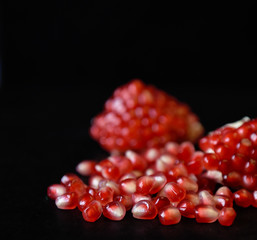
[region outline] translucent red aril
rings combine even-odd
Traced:
[[[203,190],[198,193],[199,197],[199,203],[202,205],[208,205],[215,206],[215,201],[213,195],[211,194],[206,190]]]
[[[197,174],[197,175],[202,173],[203,169],[203,158],[204,154],[203,153],[199,151],[195,151],[192,156],[190,160],[191,161],[188,161],[186,165],[187,167],[188,173]]]
[[[152,188],[153,188],[154,182],[154,178],[150,176],[143,176],[139,178],[136,182],[136,192],[144,195],[149,194]]]
[[[122,180],[119,184],[119,186],[121,193],[126,195],[130,195],[136,192],[137,188],[137,180],[135,179],[130,178],[128,179]]]
[[[77,180],[76,178],[66,183],[67,192],[75,192],[78,196],[79,197],[83,195],[86,191],[87,186],[86,186],[82,180],[78,178]]]
[[[191,158],[194,152],[195,151],[194,146],[191,142],[183,142],[179,147],[178,153],[178,157],[179,159],[184,161],[186,162],[190,161]]]
[[[156,207],[154,203],[152,201],[146,200],[142,200],[138,202],[133,206],[132,210],[133,217],[139,219],[144,219],[148,220],[153,219],[156,217],[158,212]]]
[[[81,161],[76,167],[76,171],[83,176],[89,176],[95,173],[95,168],[96,162],[91,160],[83,160],[85,161]]]
[[[71,193],[66,193],[57,197],[55,200],[55,205],[56,203],[57,208],[62,209],[68,210],[71,209],[75,209],[77,207],[78,197],[77,199],[77,194],[73,192],[69,192]]]
[[[214,154],[210,153],[206,153],[203,159],[203,161],[204,167],[209,170],[217,170],[219,166],[219,161],[218,157]]]
[[[218,219],[219,213],[217,209],[213,206],[207,205],[199,205],[195,207],[195,211],[196,221],[199,223],[210,223],[214,222]]]
[[[130,195],[119,195],[115,197],[114,196],[114,201],[117,201],[123,204],[125,207],[127,211],[131,209],[133,205],[132,196]]]
[[[144,195],[139,193],[135,193],[131,195],[133,204],[134,204],[142,200],[152,201],[150,200],[152,200],[150,195],[148,194],[149,195]]]
[[[198,186],[197,182],[187,177],[181,177],[179,178],[178,178],[176,182],[177,182],[178,185],[187,191],[196,192],[198,191]]]
[[[233,201],[233,194],[231,190],[226,186],[221,186],[223,187],[218,188],[215,194],[217,196],[225,196],[232,199]]]
[[[252,195],[253,195],[252,205],[253,207],[257,207],[257,190],[253,191]]]
[[[47,188],[47,196],[50,198],[54,200],[59,196],[64,194],[65,192],[66,194],[66,187],[64,185],[60,184],[53,184]]]
[[[187,199],[183,199],[177,206],[177,207],[179,210],[182,216],[189,218],[195,218],[195,205],[191,201]]]
[[[146,169],[147,165],[147,161],[141,156],[135,152],[130,150],[128,150],[127,152],[126,150],[125,156],[131,161],[133,170],[137,170],[142,171]]]
[[[103,112],[98,115],[93,119],[90,131],[92,137],[100,143],[103,148],[109,151],[118,151],[123,152],[129,149],[135,150],[139,150],[151,147],[164,146],[164,144],[170,141],[180,141],[187,140],[195,142],[203,133],[203,128],[195,114],[191,112],[190,108],[186,104],[180,103],[177,99],[154,87],[146,84],[139,80],[134,80],[116,89],[111,97],[106,102]],[[134,88],[139,89],[136,91],[129,91]],[[140,86],[139,88],[134,86]]]
[[[103,187],[99,189],[96,193],[95,199],[99,201],[103,206],[107,204],[108,203],[113,201],[113,197],[114,193],[113,189],[110,189],[112,188],[105,186],[107,187]]]
[[[103,211],[102,206],[100,202],[96,200],[92,200],[82,212],[82,215],[85,220],[89,222],[94,222],[100,218],[102,214]]]
[[[117,156],[110,156],[109,159],[119,170],[119,172],[121,176],[125,174],[129,173],[133,170],[133,166],[131,162],[131,160],[130,160],[124,156],[119,155]]]
[[[68,173],[64,175],[63,176],[61,179],[61,183],[66,186],[68,183],[75,179],[79,179],[80,181],[80,179],[76,174],[70,173]]]
[[[220,210],[221,209],[224,207],[233,207],[233,199],[230,198],[226,196],[219,195],[215,195],[214,198],[215,203],[215,207]]]
[[[226,226],[231,226],[233,223],[236,217],[236,213],[235,210],[231,207],[226,207],[222,208],[219,214],[218,220],[221,225]]]
[[[158,211],[163,207],[166,206],[170,205],[170,202],[168,198],[167,197],[159,196],[160,197],[156,197],[152,199],[153,203],[154,203]]]
[[[253,197],[251,193],[245,189],[241,189],[235,192],[234,193],[234,198],[236,205],[241,206],[239,207],[244,207],[244,208],[248,207],[252,204],[253,200]]]
[[[171,225],[179,223],[181,219],[181,215],[180,211],[176,208],[170,205],[164,207],[159,210],[158,216],[161,223],[161,224],[166,225]]]
[[[115,220],[116,221],[122,220],[125,216],[126,212],[126,209],[124,205],[118,201],[114,201],[107,204],[103,207],[103,215],[107,218],[111,220]]]
[[[167,182],[167,178],[166,177],[163,173],[159,172],[160,173],[157,173],[150,176],[154,179],[153,185],[149,193],[152,194],[154,194],[158,192],[164,187]]]
[[[172,182],[168,182],[164,187],[162,190],[162,193],[172,202],[178,202],[182,200],[186,195],[186,190],[181,187],[176,183]]]
[[[83,211],[90,202],[94,200],[94,198],[91,194],[87,193],[86,193],[80,197],[78,201],[78,207],[80,211]]]

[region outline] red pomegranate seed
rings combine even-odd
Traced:
[[[76,167],[76,171],[83,176],[89,176],[95,173],[95,167],[96,163],[95,161],[87,160],[83,160],[85,161],[81,161]]]
[[[209,170],[217,170],[219,166],[219,160],[215,154],[211,153],[206,153],[203,159],[203,161],[204,167]]]
[[[170,154],[173,155],[177,156],[176,155],[178,154],[179,150],[179,144],[175,142],[169,142],[165,144],[165,151]]]
[[[68,210],[73,209],[75,209],[77,207],[77,203],[78,199],[76,193],[72,192],[68,193],[66,193],[57,197],[55,200],[55,205],[56,203],[57,208],[62,209]]]
[[[201,205],[204,205],[215,206],[215,201],[213,195],[211,195],[207,190],[203,190],[198,193],[199,195],[199,201]]]
[[[117,181],[120,177],[120,173],[119,168],[114,165],[106,167],[105,168],[104,166],[101,172],[102,176],[106,179]]]
[[[133,203],[134,204],[142,200],[152,201],[151,200],[151,196],[149,195],[144,195],[139,193],[135,193],[131,195]]]
[[[148,148],[144,153],[143,155],[144,157],[147,161],[149,163],[155,162],[160,155],[160,150],[157,148]]]
[[[224,207],[233,207],[233,199],[226,196],[219,195],[215,195],[214,198],[215,203],[215,207],[220,210]]]
[[[146,200],[142,200],[138,202],[133,206],[132,210],[133,217],[139,219],[144,219],[148,220],[153,219],[156,217],[158,212],[156,207],[152,201]]]
[[[182,216],[189,218],[195,218],[195,206],[191,201],[187,199],[183,199],[177,206],[177,207],[179,210]]]
[[[103,211],[102,206],[100,202],[96,200],[92,200],[82,212],[82,215],[85,220],[89,222],[94,222],[100,218],[102,214]]]
[[[124,205],[127,211],[131,209],[133,205],[132,196],[130,195],[131,196],[127,195],[119,195],[115,197],[114,196],[114,201],[117,201]]]
[[[161,155],[158,159],[157,159],[155,163],[155,167],[156,171],[165,172],[172,168],[175,164],[176,163],[176,159],[175,156],[170,155],[166,154]]]
[[[102,176],[96,175],[91,175],[89,179],[89,186],[92,188],[97,189],[99,185],[99,182],[104,179]]]
[[[80,197],[78,201],[78,209],[81,211],[83,211],[86,207],[91,201],[95,200],[93,196],[91,194],[87,193],[86,193]]]
[[[257,190],[253,191],[252,195],[253,195],[252,205],[253,207],[257,207]]]
[[[184,199],[186,199],[193,203],[194,206],[196,206],[200,204],[200,201],[198,193],[193,192],[190,192],[186,193],[186,195]]]
[[[120,156],[111,156],[108,158],[119,170],[121,176],[123,175],[131,172],[133,168],[133,166],[130,160],[124,156],[118,155]]]
[[[160,209],[158,215],[160,221],[162,225],[173,225],[179,223],[181,219],[181,215],[180,211],[176,208],[170,205],[168,206],[166,206]]]
[[[147,165],[147,161],[145,159],[135,152],[130,150],[129,150],[125,152],[125,156],[131,161],[133,168],[133,170],[137,170],[142,171],[146,169]]]
[[[236,213],[235,210],[231,207],[226,207],[222,208],[219,214],[218,220],[221,225],[226,226],[231,226],[233,223],[236,217]]]
[[[103,215],[107,218],[111,220],[119,221],[123,219],[124,218],[126,213],[126,209],[124,205],[118,201],[114,201],[107,204],[103,207]]]
[[[240,142],[240,143],[237,144],[237,153],[242,155],[245,156],[250,156],[251,152],[253,148],[252,146],[252,142],[247,138],[243,138]]]
[[[113,191],[115,196],[116,195],[120,195],[120,191],[119,184],[111,180],[104,179],[100,181],[98,185],[98,188],[107,187],[111,188]]]
[[[195,211],[196,221],[199,223],[210,223],[215,222],[218,218],[219,214],[218,210],[214,207],[209,205],[198,205],[197,207],[196,205]]]
[[[113,201],[113,197],[114,193],[113,189],[110,189],[112,188],[105,186],[107,187],[103,187],[99,189],[96,193],[95,199],[99,201],[103,206],[107,204],[108,203]]]
[[[79,197],[85,193],[86,193],[87,186],[84,183],[81,179],[74,179],[66,183],[67,192],[75,192],[78,196]]]
[[[70,173],[68,173],[64,175],[61,179],[61,183],[65,185],[65,186],[70,182],[75,179],[80,179],[76,174]]]
[[[158,211],[163,207],[166,206],[170,205],[170,202],[168,198],[167,197],[159,196],[160,197],[156,197],[152,199],[152,201],[155,205]]]
[[[226,186],[221,186],[223,187],[218,188],[215,194],[217,196],[225,196],[233,200],[233,194],[231,190]]]
[[[186,141],[187,142],[183,142],[179,147],[178,154],[178,158],[183,161],[188,162],[190,161],[192,156],[195,151],[194,145],[190,142]]]
[[[136,192],[137,188],[137,180],[135,179],[130,178],[128,179],[123,180],[119,183],[119,187],[122,194],[126,195],[130,195]]]
[[[137,178],[136,185],[136,192],[141,194],[145,195],[149,194],[152,188],[153,188],[154,182],[154,178],[150,176],[143,176],[138,179]]]
[[[251,193],[245,189],[241,189],[235,192],[234,193],[234,198],[235,202],[238,206],[243,207],[245,208],[250,206],[251,205],[253,201],[253,197]]]
[[[223,176],[225,185],[227,185],[233,187],[237,187],[241,185],[242,183],[242,178],[241,174],[235,171],[232,171],[234,172],[230,172],[229,174]]]
[[[187,177],[181,177],[179,178],[178,178],[176,182],[177,182],[177,184],[188,192],[189,191],[193,192],[197,192],[198,190],[198,186],[197,182],[196,182],[191,179]]]
[[[178,202],[182,200],[186,195],[186,191],[176,183],[172,182],[170,182],[166,184],[162,190],[162,191],[165,195],[164,196],[168,198],[171,202]]]
[[[66,187],[64,185],[60,184],[54,184],[50,185],[47,189],[47,196],[52,199],[54,200],[59,196],[60,196],[66,193]]]
[[[204,154],[202,152],[198,151],[197,151],[193,153],[192,158],[188,161],[186,165],[188,172],[189,173],[195,174],[197,175],[201,173],[202,173],[203,169],[203,160]]]
[[[166,177],[163,173],[159,172],[161,173],[157,173],[150,176],[154,179],[153,185],[149,193],[152,194],[154,194],[158,192],[164,187],[167,182],[167,178]]]
[[[242,176],[242,183],[243,187],[244,187],[249,190],[252,191],[256,189],[257,189],[257,176],[255,173],[254,175],[250,174],[246,174]]]

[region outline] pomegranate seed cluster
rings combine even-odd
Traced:
[[[102,147],[108,151],[119,151],[123,152],[127,150],[140,150],[149,147],[162,146],[169,141],[182,141],[189,140],[193,142],[200,138],[203,132],[203,128],[196,115],[192,113],[188,105],[179,102],[178,100],[153,86],[145,85],[141,80],[133,80],[127,84],[116,89],[113,95],[105,104],[104,111],[94,118],[90,131],[92,137],[100,143]]]
[[[256,164],[257,158],[257,119],[252,120],[245,118],[233,124],[228,124],[212,132],[208,135],[200,140],[199,145],[201,149],[205,152],[203,163],[206,169],[220,172],[221,181],[226,185],[236,188],[241,187],[252,191],[257,189],[257,168]]]
[[[73,209],[78,208],[82,213],[83,218],[88,222],[94,222],[102,216],[115,221],[122,220],[130,210],[134,218],[139,219],[151,220],[158,217],[161,224],[166,225],[171,225],[179,223],[182,217],[191,218],[200,223],[211,223],[217,221],[222,225],[226,226],[230,226],[236,217],[236,213],[233,207],[234,203],[242,207],[252,206],[257,207],[257,191],[251,192],[245,189],[239,189],[233,193],[227,186],[221,186],[217,188],[216,182],[208,177],[204,174],[204,152],[196,151],[192,142],[184,142],[180,144],[173,142],[167,142],[164,148],[149,148],[140,153],[128,150],[122,155],[114,155],[100,161],[88,160],[84,160],[77,165],[76,169],[79,174],[69,173],[64,175],[59,183],[49,186],[47,191],[48,197],[54,200],[56,205],[59,209]],[[87,182],[83,181],[84,176],[86,176]]]
[[[161,225],[171,225],[179,223],[183,217],[194,219],[199,223],[212,223],[217,221],[224,226],[231,226],[236,217],[235,205],[245,208],[250,206],[257,207],[257,119],[245,118],[232,124],[228,124],[210,133],[199,140],[203,133],[203,128],[197,117],[186,104],[181,103],[175,98],[152,86],[146,85],[139,80],[134,80],[116,89],[112,97],[106,102],[104,111],[94,118],[90,131],[92,137],[99,142],[102,147],[110,153],[109,157],[100,161],[90,160],[84,160],[77,165],[76,170],[78,174],[70,173],[66,174],[61,178],[60,183],[53,184],[46,189],[48,197],[54,200],[58,209],[79,209],[85,221],[90,222],[95,222],[102,216],[111,220],[121,221],[129,210],[136,219],[152,220],[158,217]],[[195,149],[195,143],[198,143],[200,151]]]

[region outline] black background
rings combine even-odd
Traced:
[[[218,224],[196,224],[194,220],[184,219],[176,226],[161,226],[157,219],[150,221],[141,221],[133,219],[129,213],[122,222],[113,222],[103,218],[95,223],[86,223],[78,211],[60,211],[46,196],[46,189],[50,184],[59,182],[62,175],[68,172],[75,172],[75,165],[84,159],[100,159],[107,155],[89,135],[88,131],[92,117],[101,111],[105,101],[119,85],[124,84],[134,78],[139,78],[146,82],[166,91],[180,100],[189,104],[191,108],[199,117],[205,127],[206,133],[226,123],[235,121],[247,115],[252,118],[257,118],[256,89],[256,1],[226,4],[222,3],[176,3],[152,2],[143,3],[128,1],[88,1],[54,0],[49,2],[45,1],[34,1],[30,3],[22,1],[6,1],[3,5],[2,57],[3,67],[2,84],[0,91],[1,130],[0,134],[1,144],[0,158],[2,183],[1,225],[10,237],[26,237],[40,239],[89,239],[103,237],[129,239],[133,238],[150,239],[162,238],[163,239],[196,237],[202,239],[246,239],[256,239],[257,231],[255,225],[257,212],[254,208],[238,209],[238,215],[233,226],[228,228],[223,227]]]

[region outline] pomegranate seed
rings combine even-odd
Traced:
[[[192,156],[195,151],[194,145],[190,142],[186,141],[187,142],[183,142],[179,147],[178,154],[178,158],[183,161],[187,162],[190,161],[190,160]]]
[[[152,200],[156,207],[158,211],[163,207],[166,206],[170,205],[170,202],[168,198],[167,197],[159,196],[160,197],[156,197],[153,199]]]
[[[121,181],[119,187],[120,185],[120,190],[122,194],[129,195],[130,195],[136,192],[137,188],[137,181],[138,180],[134,179],[128,178],[130,179],[126,179]]]
[[[181,219],[181,215],[180,211],[176,208],[170,205],[169,206],[165,206],[159,210],[158,216],[160,221],[162,225],[173,225],[179,223]]]
[[[147,165],[147,161],[145,159],[135,152],[130,150],[128,150],[127,152],[126,150],[125,156],[131,161],[133,168],[133,170],[138,170],[142,171],[146,169]]]
[[[103,211],[102,206],[100,202],[96,200],[92,200],[82,212],[82,215],[85,220],[89,222],[94,222],[100,218],[102,214]]]
[[[253,191],[252,195],[253,195],[252,205],[253,207],[257,207],[257,190]]]
[[[61,179],[61,183],[66,186],[68,183],[75,179],[79,179],[80,178],[76,175],[72,173],[67,173],[69,174],[65,174]]]
[[[221,209],[218,219],[219,223],[224,226],[231,226],[234,221],[236,217],[236,213],[234,209],[231,207],[225,207]]]
[[[243,138],[240,143],[237,144],[237,153],[245,156],[250,156],[252,149],[253,149],[252,144],[250,140],[246,138]]]
[[[204,154],[202,152],[198,151],[194,152],[190,161],[188,161],[186,166],[187,166],[188,173],[196,174],[197,175],[201,173],[202,173],[203,169],[203,160]]]
[[[187,177],[181,177],[177,179],[177,184],[188,192],[189,191],[193,192],[197,192],[198,190],[198,184],[194,181]]]
[[[78,207],[80,211],[83,211],[90,202],[94,200],[94,198],[91,194],[87,193],[86,193],[80,197],[78,201]]]
[[[99,201],[103,206],[107,204],[108,203],[113,201],[113,196],[114,192],[112,188],[105,186],[107,187],[103,187],[99,189],[96,193],[95,199]]]
[[[133,205],[132,196],[124,195],[121,195],[114,197],[114,201],[117,201],[124,205],[127,211],[131,209]]]
[[[151,200],[151,196],[149,195],[144,195],[139,193],[135,193],[131,195],[133,203],[134,204],[142,200],[152,201]]]
[[[243,207],[245,208],[250,206],[251,205],[253,201],[253,197],[251,193],[245,189],[241,189],[235,192],[234,193],[234,198],[235,202],[238,206]]]
[[[133,166],[130,160],[127,158],[123,156],[119,155],[120,156],[112,156],[108,158],[119,170],[121,176],[123,175],[131,172],[133,168]]]
[[[203,159],[203,161],[204,167],[209,170],[217,170],[219,166],[219,161],[216,155],[211,153],[206,153]]]
[[[178,154],[179,150],[179,144],[175,142],[168,142],[165,144],[165,148],[166,152],[172,155],[176,155],[175,156]]]
[[[117,181],[120,177],[120,173],[119,168],[113,165],[114,166],[104,167],[103,168],[101,172],[102,176],[106,179]]]
[[[167,180],[166,176],[162,173],[157,173],[150,176],[154,179],[153,185],[149,193],[152,194],[154,194],[158,192],[164,187],[167,182]]]
[[[177,207],[179,210],[182,216],[189,218],[195,218],[195,206],[191,201],[187,199],[183,199],[178,205]]]
[[[199,195],[199,201],[201,205],[208,205],[215,206],[215,201],[213,196],[206,190],[203,190],[198,193]]]
[[[158,212],[156,207],[154,203],[152,201],[146,200],[142,200],[138,202],[133,206],[132,211],[133,217],[139,219],[149,219],[147,220],[154,219],[156,217]]]
[[[68,193],[66,193],[57,197],[55,200],[55,205],[56,203],[57,208],[62,209],[68,210],[73,209],[75,209],[77,206],[77,197],[76,193],[72,192]]]
[[[95,173],[95,167],[96,163],[93,161],[89,160],[85,160],[81,162],[76,166],[76,171],[83,176],[89,176]]]
[[[67,192],[75,192],[79,197],[85,193],[86,193],[86,189],[87,187],[82,180],[78,178],[79,179],[74,179],[66,183]]]
[[[99,182],[104,179],[102,176],[96,175],[91,175],[89,179],[89,186],[92,188],[97,189],[99,185]]]
[[[242,176],[242,183],[243,187],[244,187],[249,190],[253,191],[253,190],[257,189],[257,175],[246,174]]]
[[[230,198],[226,196],[219,195],[215,195],[214,198],[215,203],[215,207],[220,210],[224,207],[233,207],[233,199]]]
[[[55,200],[57,197],[62,195],[66,193],[66,187],[64,185],[60,184],[53,184],[47,188],[47,196],[52,199]]]
[[[182,200],[186,195],[186,191],[176,183],[172,182],[168,182],[164,187],[163,190],[162,190],[166,197],[172,202],[178,202]]]
[[[136,189],[137,193],[143,194],[144,195],[149,194],[152,188],[153,188],[154,182],[154,178],[150,176],[143,176],[139,178],[136,182]]]
[[[233,200],[233,194],[230,189],[226,186],[221,186],[223,187],[218,188],[215,194],[217,196],[225,196]]]
[[[121,220],[125,217],[126,211],[126,209],[124,205],[118,201],[114,201],[105,205],[103,209],[103,215],[107,218],[111,220],[113,220],[117,221]]]
[[[195,211],[196,221],[199,223],[210,223],[215,222],[218,218],[219,214],[218,210],[214,207],[209,205],[198,205],[197,207],[196,205]]]
[[[186,199],[193,203],[194,206],[196,206],[200,204],[200,201],[198,193],[193,192],[189,192],[185,195],[187,196],[183,199]]]
[[[98,188],[107,187],[111,188],[113,191],[115,196],[120,194],[120,191],[119,184],[118,184],[115,182],[111,180],[104,179],[100,181],[98,185]]]

